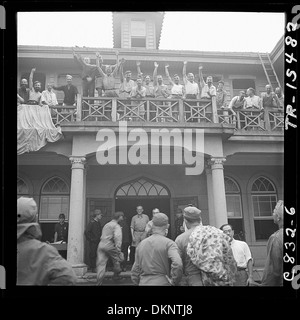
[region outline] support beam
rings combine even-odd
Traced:
[[[86,177],[85,170],[85,166],[86,158],[83,156],[70,156],[69,160],[71,161],[72,166],[70,200],[69,228],[68,241],[68,246],[67,259],[71,264],[74,269],[75,273],[79,276],[84,275],[87,271],[87,267],[84,263],[84,237],[85,215],[84,205],[85,201],[85,181]]]
[[[215,225],[218,229],[222,225],[228,223],[227,214],[227,209],[225,191],[224,176],[224,172],[223,163],[227,160],[222,157],[213,157],[208,162],[211,167],[212,175],[213,202],[215,215]]]

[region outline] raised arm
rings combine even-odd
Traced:
[[[125,61],[124,57],[123,59],[122,57],[121,61],[119,61],[119,53],[117,50],[116,54],[117,58],[117,63],[114,68],[113,72],[113,76],[116,77],[120,67],[121,63],[124,63]]]
[[[199,66],[199,80],[201,88],[202,88],[205,84],[202,72],[203,67],[200,65]]]
[[[103,71],[102,68],[102,63],[103,61],[101,56],[97,51],[96,56],[96,64],[98,71],[102,77],[106,75]]]
[[[143,73],[141,72],[140,65],[141,64],[140,61],[138,61],[136,62],[137,68],[137,70],[138,76],[142,77]]]
[[[74,51],[74,48],[72,48],[72,51],[73,57],[76,62],[79,66],[84,66],[85,63],[84,62],[81,56]]]
[[[184,84],[187,84],[186,67],[187,63],[187,61],[184,61],[183,64],[183,78]]]
[[[154,65],[155,69],[154,67],[153,78],[153,85],[156,86],[157,84],[157,70],[158,66],[159,66],[157,62],[154,62]]]
[[[32,68],[29,78],[29,89],[32,89],[33,87],[33,75],[36,70],[36,68]]]
[[[168,69],[169,65],[165,65],[165,72],[166,76],[168,79],[170,84],[173,85],[174,85],[174,83],[171,78],[169,74]]]
[[[120,70],[120,81],[122,84],[124,80],[123,65],[125,61],[125,59],[123,58],[121,59]]]

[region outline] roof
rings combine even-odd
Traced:
[[[142,14],[145,15],[145,12],[113,12],[113,44],[114,48],[121,48],[121,22],[125,15],[132,17],[137,16]],[[160,41],[163,22],[165,13],[163,12],[146,12],[147,16],[148,16],[154,19],[155,24],[156,28],[156,48],[159,48],[159,45]]]

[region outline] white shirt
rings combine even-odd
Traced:
[[[174,84],[171,89],[171,94],[178,95],[183,95],[183,85],[179,84],[178,85],[174,83]]]
[[[243,268],[247,268],[247,264],[250,259],[252,259],[252,256],[249,247],[246,242],[233,239],[231,242],[231,246],[233,253],[233,255],[237,264],[238,267]]]
[[[46,90],[42,92],[41,97],[41,102],[45,101],[48,106],[53,106],[58,105],[57,98],[56,99],[56,95],[51,89],[50,93],[48,90]]]
[[[245,98],[245,108],[256,108],[261,109],[261,100],[259,96],[254,95],[254,96],[251,97],[249,96]]]
[[[201,93],[201,98],[211,98],[208,94],[209,91],[212,96],[216,96],[216,87],[213,85],[210,86],[210,88],[206,82],[202,88]]]
[[[199,93],[199,87],[197,83],[195,82],[193,82],[193,83],[187,80],[185,84],[185,93],[188,94],[193,94],[198,95]]]

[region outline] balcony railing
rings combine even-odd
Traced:
[[[208,123],[233,124],[237,130],[282,131],[284,124],[284,112],[274,108],[270,111],[254,109],[240,109],[234,116],[228,108],[221,109],[217,109],[215,98],[209,99],[194,100],[182,99],[162,99],[158,98],[128,99],[101,97],[81,97],[79,94],[76,107],[56,106],[51,108],[52,119],[55,125],[66,122],[83,121],[111,121],[115,122],[122,121],[136,121],[152,123],[161,122],[190,123]]]

